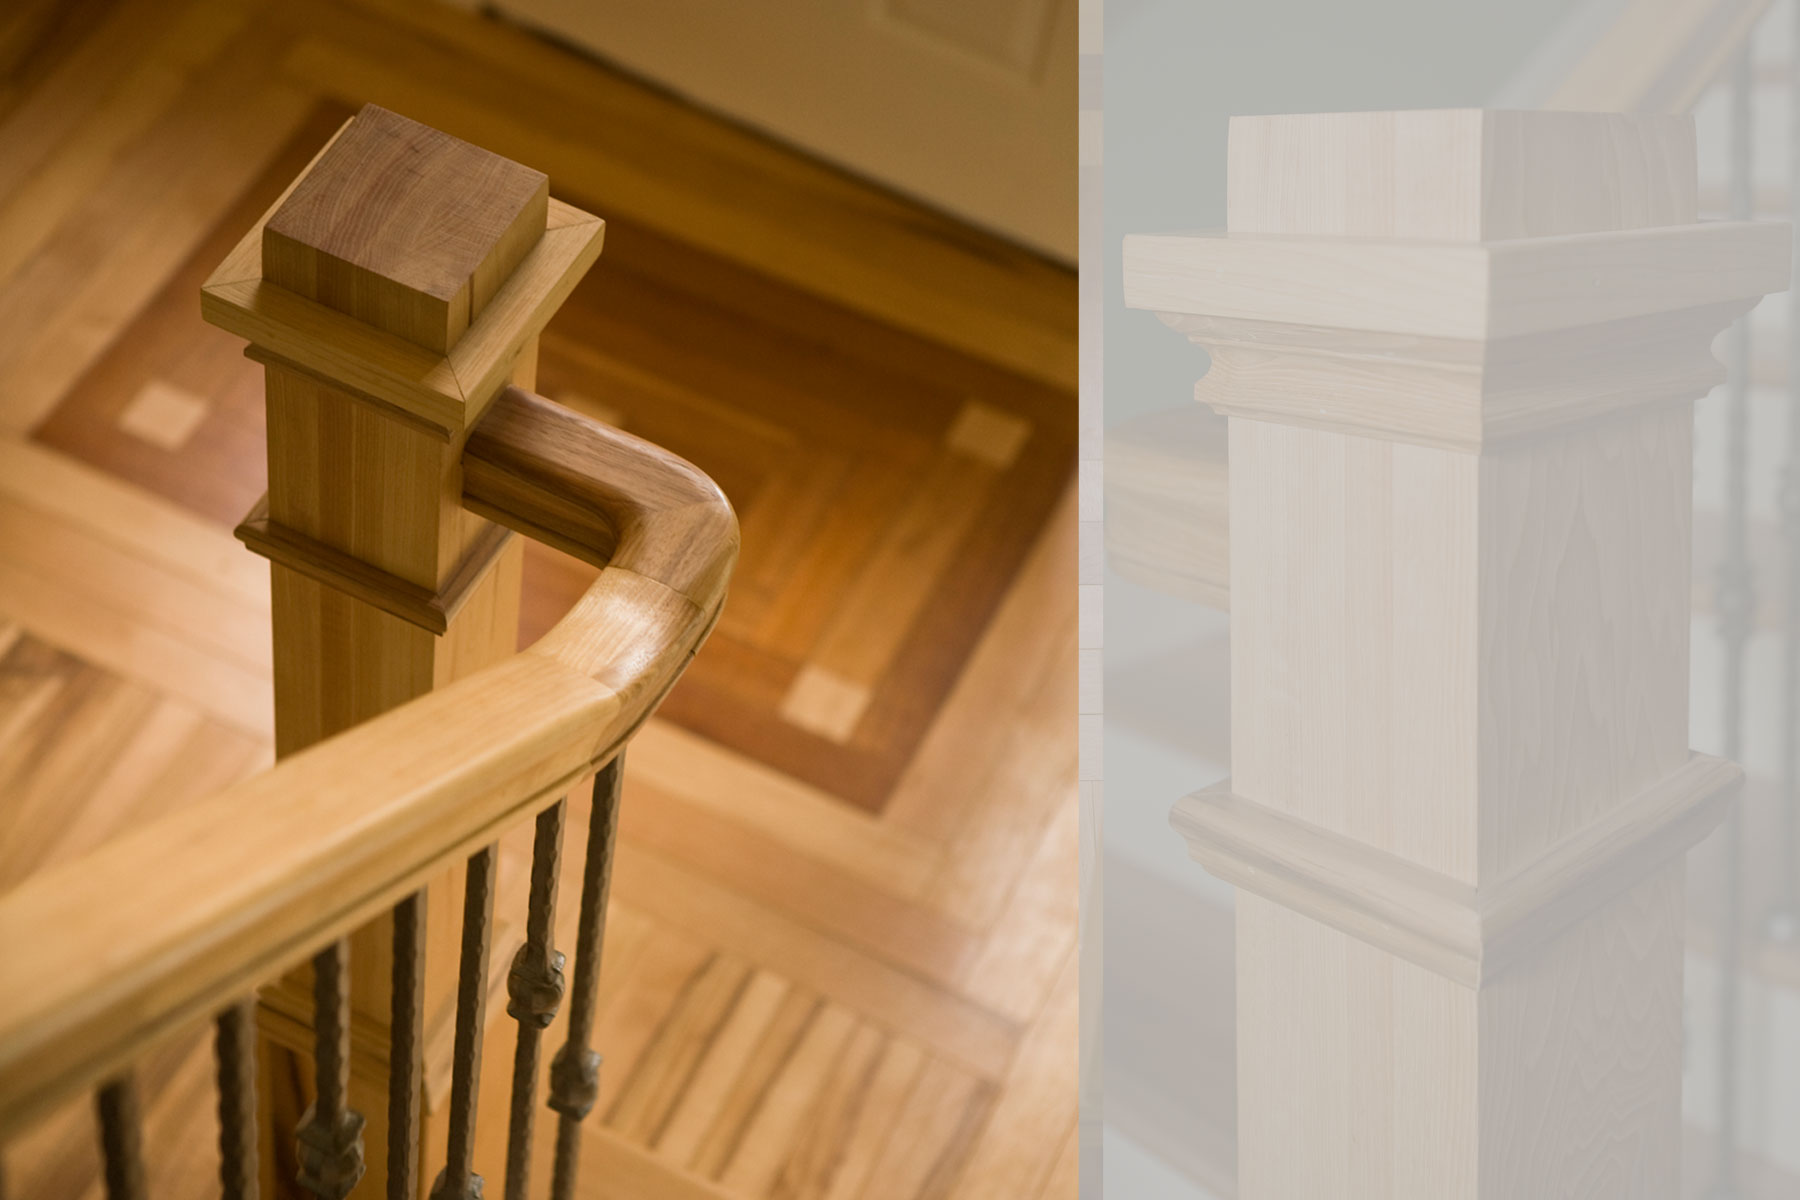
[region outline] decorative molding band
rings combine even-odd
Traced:
[[[1706,838],[1723,820],[1745,777],[1738,763],[1694,752],[1680,768],[1583,828],[1553,844],[1523,868],[1478,889],[1477,903],[1481,916],[1483,978],[1523,958],[1536,947],[1638,883]]]
[[[1483,341],[1543,333],[1759,296],[1785,287],[1790,244],[1787,222],[1718,222],[1484,242],[1412,242],[1303,236],[1208,233],[1129,236],[1124,241],[1126,304],[1132,308],[1418,337]]]
[[[1170,824],[1187,840],[1191,856],[1215,876],[1465,985],[1478,988],[1558,934],[1630,888],[1704,838],[1723,817],[1743,773],[1736,764],[1694,753],[1681,768],[1546,850],[1529,866],[1492,884],[1475,887],[1231,793],[1228,781],[1176,802]]]
[[[1162,312],[1158,317],[1210,353],[1211,367],[1195,386],[1195,399],[1225,415],[1472,452],[1656,404],[1693,401],[1724,380],[1725,372],[1711,350],[1713,335],[1753,306],[1743,299],[1543,333],[1488,341],[1398,335]]]
[[[370,565],[334,547],[269,519],[266,492],[234,531],[236,537],[256,553],[325,585],[329,585],[436,635],[444,635],[449,623],[513,535],[512,529],[491,524],[469,548],[442,590],[437,592]]]

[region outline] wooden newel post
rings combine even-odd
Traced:
[[[238,534],[271,561],[277,754],[292,753],[514,652],[516,643],[522,547],[509,532],[464,510],[460,461],[467,434],[504,385],[534,383],[537,334],[600,252],[602,222],[549,199],[546,176],[371,105],[350,121],[211,278],[202,294],[205,318],[250,340],[246,353],[266,367],[269,490]],[[384,914],[351,938],[349,985],[350,1106],[366,1119],[362,1195],[384,1195],[393,918]],[[443,1138],[430,1119],[448,1090],[462,874],[458,867],[428,887],[423,1065],[427,1145]],[[312,983],[309,971],[264,989],[261,998],[263,1117],[293,1130],[312,1056]],[[264,1185],[290,1194],[297,1167],[291,1137],[264,1138]],[[416,1175],[429,1186],[434,1168]]]
[[[1200,863],[1237,886],[1239,1195],[1244,1200],[1673,1199],[1679,1180],[1684,853],[1720,820],[1740,772],[1688,749],[1692,401],[1724,378],[1709,343],[1762,294],[1787,287],[1787,225],[1697,222],[1694,131],[1688,118],[1458,111],[1234,119],[1230,135],[1228,233],[1130,238],[1125,251],[1128,303],[1155,311],[1214,355],[1197,396],[1229,416],[1232,781],[1179,803],[1172,818]]]

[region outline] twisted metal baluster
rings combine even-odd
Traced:
[[[1724,758],[1741,759],[1745,652],[1756,604],[1747,549],[1747,484],[1751,339],[1749,315],[1739,319],[1732,330],[1728,384],[1727,503],[1724,557],[1717,580],[1717,603],[1720,634],[1723,644]],[[1723,827],[1725,897],[1719,927],[1718,1152],[1708,1200],[1737,1200],[1741,1195],[1736,1168],[1739,1037],[1738,1010],[1741,987],[1741,949],[1743,842],[1741,804],[1732,804]],[[1731,86],[1731,218],[1749,220],[1753,210],[1751,140],[1752,66],[1747,42],[1735,62]]]
[[[148,1200],[141,1150],[141,1125],[138,1100],[134,1083],[128,1075],[101,1086],[95,1094],[103,1159],[107,1200]]]
[[[569,1200],[573,1193],[578,1160],[580,1123],[592,1109],[598,1097],[601,1056],[590,1048],[604,938],[605,914],[613,864],[624,757],[623,750],[595,776],[584,874],[567,1040],[552,1062],[549,1107],[559,1114],[551,1193],[552,1200]]]
[[[567,805],[565,798],[539,814],[536,822],[526,937],[515,956],[508,975],[509,1013],[519,1024],[513,1072],[505,1189],[506,1200],[528,1200],[530,1157],[542,1033],[553,1022],[564,992],[564,955],[553,948],[557,888]]]
[[[245,999],[225,1009],[216,1020],[215,1053],[217,1063],[220,1169],[223,1200],[255,1200],[259,1192],[257,1098],[255,1079],[256,1033],[255,999]]]
[[[387,1168],[389,1200],[416,1200],[418,1193],[419,1143],[423,1053],[426,892],[422,889],[395,905],[394,918]]]
[[[298,1137],[299,1185],[327,1200],[344,1200],[364,1174],[363,1115],[348,1107],[349,1049],[348,942],[341,939],[316,955],[313,961],[316,1100],[303,1116]]]
[[[1783,645],[1782,826],[1782,864],[1781,895],[1766,921],[1766,934],[1774,941],[1791,944],[1800,940],[1800,361],[1800,304],[1789,300],[1786,369],[1788,445],[1779,494],[1779,508],[1785,542],[1786,598]],[[1789,218],[1800,227],[1800,77],[1789,85]],[[1800,5],[1795,6],[1789,61],[1800,67]],[[1796,240],[1790,264],[1793,279],[1800,280],[1800,240]]]
[[[473,1171],[474,1136],[485,1017],[486,987],[497,857],[496,847],[490,845],[468,859],[461,954],[459,972],[450,1120],[446,1164],[431,1187],[431,1200],[481,1200],[483,1179]]]

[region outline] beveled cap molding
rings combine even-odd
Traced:
[[[271,519],[266,492],[233,532],[252,552],[440,636],[513,535],[512,529],[490,523],[464,553],[449,581],[437,592],[386,571]]]
[[[1744,772],[1735,763],[1695,753],[1674,772],[1548,849],[1527,867],[1491,884],[1473,886],[1231,793],[1228,781],[1180,800],[1171,811],[1171,824],[1188,842],[1190,855],[1215,876],[1466,986],[1481,987],[1560,932],[1607,903],[1703,839],[1722,819]]]
[[[1496,340],[1759,297],[1787,286],[1790,227],[1785,221],[1719,221],[1636,230],[1595,232],[1480,243],[1397,241],[1210,232],[1131,235],[1124,242],[1125,299],[1128,307],[1339,330],[1478,341]]]
[[[601,253],[605,224],[599,217],[549,198],[544,229],[449,349],[441,354],[284,287],[265,276],[261,259],[265,226],[294,190],[291,186],[244,236],[202,287],[201,309],[204,319],[355,393],[374,398],[403,411],[454,438],[466,431],[509,380],[513,364],[526,344],[539,333]],[[297,187],[355,122],[351,120],[296,181]]]
[[[1159,313],[1165,323],[1208,351],[1212,364],[1194,387],[1195,399],[1221,414],[1472,452],[1640,407],[1693,400],[1726,380],[1726,371],[1712,351],[1715,334],[1754,306],[1751,298],[1558,331],[1485,341],[1373,333],[1175,313]]]
[[[1125,239],[1126,304],[1151,310],[1213,354],[1213,366],[1196,387],[1196,398],[1227,415],[1467,450],[1605,416],[1638,405],[1699,398],[1723,377],[1710,348],[1713,337],[1764,294],[1786,289],[1791,230],[1784,222],[1708,222],[1682,226],[1477,243],[1440,243],[1225,234],[1138,236]]]

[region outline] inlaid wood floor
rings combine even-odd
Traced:
[[[668,447],[710,473],[740,512],[744,547],[727,611],[709,646],[662,710],[665,716],[864,807],[880,810],[1056,499],[1073,465],[1075,414],[1067,395],[815,298],[630,222],[612,219],[602,259],[543,334],[538,387],[547,395]],[[155,491],[222,524],[240,519],[266,488],[260,366],[243,359],[241,340],[194,319],[199,284],[352,111],[329,102],[319,107],[139,316],[33,432],[39,441]],[[531,552],[523,640],[541,634],[593,580],[593,569],[539,547]],[[604,214],[605,202],[567,194],[560,197]]]
[[[609,219],[602,260],[542,339],[539,390],[686,454],[719,480],[741,512],[745,550],[724,622],[681,688],[633,745],[603,988],[604,1093],[588,1134],[586,1194],[597,1197],[1072,1197],[1075,1193],[1074,276],[780,149],[516,31],[436,6],[369,0],[284,4],[254,0],[24,0],[0,19],[0,887],[224,785],[270,760],[266,569],[228,531],[263,487],[260,371],[198,317],[198,280],[349,109],[371,99],[549,171],[554,192]],[[207,1194],[212,1120],[204,1050],[173,1046],[152,1089],[150,1155],[160,1195]],[[89,1113],[77,1105],[7,1152],[16,1195],[96,1195]],[[586,583],[586,569],[546,550],[529,556],[524,639],[543,629]]]

